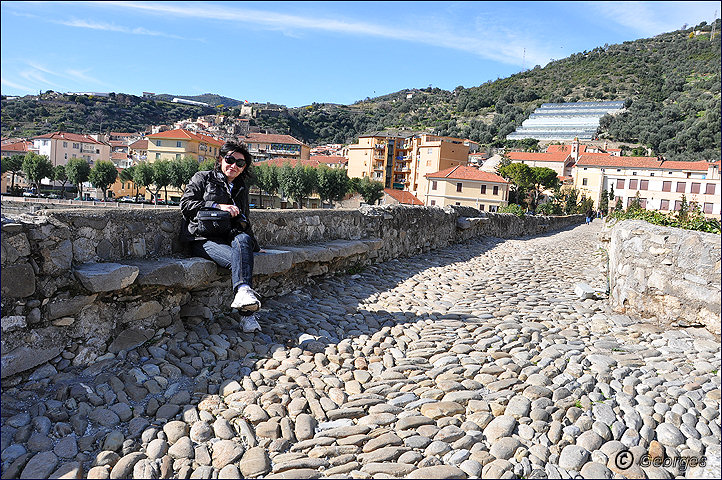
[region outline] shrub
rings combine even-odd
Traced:
[[[520,217],[524,216],[526,210],[521,206],[517,204],[509,204],[502,207],[497,211],[500,213],[510,213],[516,215]]]

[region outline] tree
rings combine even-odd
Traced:
[[[348,190],[349,179],[344,169],[333,169],[326,167],[316,168],[317,180],[317,191],[322,202],[327,201],[337,201],[342,200]]]
[[[601,212],[605,215],[608,213],[609,205],[609,193],[605,188],[602,192],[599,204],[599,208]]]
[[[82,184],[87,181],[88,181],[90,173],[90,167],[86,160],[79,158],[71,158],[68,162],[65,168],[67,177],[69,181],[77,186],[80,198],[82,198]]]
[[[355,181],[355,189],[363,198],[365,202],[370,205],[376,204],[384,195],[384,185],[380,182],[371,180],[367,177],[364,177],[356,183]]]
[[[53,178],[54,180],[62,182],[61,197],[64,195],[65,186],[68,180],[67,174],[65,170],[65,166],[61,165],[57,165],[54,169],[53,174]]]
[[[44,178],[53,178],[53,168],[52,164],[46,156],[36,154],[33,152],[28,152],[25,156],[22,163],[22,169],[27,179],[31,181],[35,186],[36,189],[39,193],[40,181]]]
[[[157,205],[158,198],[160,190],[165,188],[166,200],[167,202],[167,186],[171,183],[170,164],[171,162],[167,160],[158,160],[152,164],[152,183],[155,187],[154,202]]]
[[[135,166],[135,169],[133,173],[133,180],[137,188],[144,187],[148,188],[153,182],[153,168],[150,163],[145,162],[141,162]]]
[[[22,171],[22,165],[24,157],[23,155],[16,154],[9,157],[3,157],[1,163],[2,173],[8,172],[12,172],[11,179],[11,193],[15,188],[15,176]]]
[[[216,163],[215,159],[209,158],[200,163],[198,167],[198,171],[206,171],[213,170],[214,167]]]
[[[534,179],[532,170],[528,165],[521,163],[510,163],[499,168],[498,171],[501,176],[512,182],[512,188],[510,194],[510,201],[524,206],[527,193],[534,185]]]
[[[689,214],[689,206],[685,194],[683,194],[681,200],[679,209],[677,213],[678,220],[681,222],[687,221]]]
[[[195,173],[198,171],[199,164],[196,160],[189,156],[185,156],[181,159],[171,161],[169,165],[170,182],[169,184],[174,187],[182,190]]]
[[[254,166],[256,182],[261,192],[261,208],[263,208],[263,191],[270,196],[275,196],[279,188],[279,168],[274,165],[271,165],[267,163],[261,163],[255,166]]]
[[[294,168],[288,163],[284,164],[279,171],[279,183],[286,196],[293,199],[297,203],[299,208],[303,208],[303,201],[305,197],[310,195],[313,191],[315,186],[315,173],[310,169],[303,166],[299,160]]]
[[[531,174],[533,188],[530,193],[530,209],[534,211],[536,208],[541,192],[547,189],[557,190],[559,188],[560,184],[556,171],[546,167],[531,167]]]
[[[96,162],[90,172],[89,180],[94,187],[99,188],[103,191],[103,200],[105,201],[107,197],[106,193],[109,186],[110,186],[116,181],[118,174],[116,167],[111,161],[101,161],[103,160]]]

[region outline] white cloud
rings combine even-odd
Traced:
[[[617,24],[629,29],[640,35],[649,37],[680,29],[685,23],[689,26],[697,25],[703,21],[712,22],[716,10],[719,15],[719,2],[656,2],[627,1],[623,2],[587,2],[594,15],[606,18],[609,22]]]
[[[31,93],[36,91],[38,89],[31,88],[25,85],[22,85],[8,80],[4,78],[0,78],[0,85],[2,85],[2,87],[6,87],[12,88],[23,91],[29,92]]]
[[[103,22],[98,22],[90,20],[75,19],[71,20],[55,20],[53,23],[59,24],[71,27],[82,28],[105,31],[109,31],[137,35],[143,35],[164,37],[183,40],[184,38],[179,36],[150,30],[141,27],[131,28]]]
[[[522,41],[509,31],[507,35],[488,35],[478,31],[467,33],[459,33],[451,26],[441,29],[438,24],[433,28],[423,29],[411,24],[405,25],[397,23],[392,26],[387,26],[365,22],[325,17],[307,17],[254,9],[234,8],[210,4],[196,5],[188,4],[128,2],[104,2],[94,5],[101,6],[116,6],[159,14],[196,18],[202,18],[244,24],[252,24],[269,29],[282,31],[285,35],[294,36],[293,30],[312,30],[392,39],[468,52],[480,57],[513,65],[521,65],[523,48],[528,45],[526,56],[528,63],[546,64],[551,55],[533,47],[536,42],[529,40]],[[435,19],[429,21],[434,24]]]

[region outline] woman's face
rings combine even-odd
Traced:
[[[246,166],[244,155],[240,152],[232,152],[230,159],[227,155],[224,159],[220,160],[221,164],[221,171],[227,178],[231,182],[242,173]],[[235,162],[240,160],[241,167]],[[230,161],[232,163],[227,163]]]

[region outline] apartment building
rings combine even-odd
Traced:
[[[111,147],[108,143],[97,140],[88,135],[84,135],[58,131],[34,137],[32,150],[36,151],[39,155],[43,155],[47,156],[53,166],[62,165],[66,165],[71,158],[84,158],[91,166],[96,162],[101,160],[106,161],[111,161]]]
[[[712,163],[704,161],[687,162],[683,161],[669,161],[655,157],[624,157],[600,153],[582,155],[573,169],[574,186],[582,193],[593,200],[597,208],[603,192],[614,190],[615,199],[610,201],[610,208],[620,198],[625,208],[629,206],[639,192],[642,208],[667,212],[679,210],[684,194],[688,203],[697,205],[706,216],[720,218],[721,209],[720,190],[720,161]]]
[[[182,129],[176,129],[155,133],[147,136],[148,143],[146,156],[148,161],[153,162],[159,160],[169,160],[180,159],[186,156],[189,156],[195,159],[200,163],[208,159],[215,159],[218,155],[223,142],[212,137]]]
[[[360,136],[358,143],[348,146],[348,176],[360,178],[367,177],[373,180],[382,182],[386,188],[409,191],[419,198],[426,192],[427,183],[426,174],[453,167],[468,164],[469,142],[459,138],[438,136],[425,133],[404,132],[394,133],[377,132],[368,135]]]
[[[441,206],[454,205],[474,207],[482,211],[496,212],[500,208],[508,203],[509,185],[508,181],[496,174],[482,171],[473,167],[462,165],[458,165],[435,173],[426,174],[427,184],[427,190],[422,198],[426,206]]]
[[[262,161],[280,157],[285,158],[293,158],[307,161],[310,157],[310,146],[289,135],[273,134],[255,133],[251,132],[244,136],[238,137],[238,140],[246,144],[255,161]]]
[[[146,139],[141,139],[134,142],[129,145],[129,153],[134,165],[141,161],[146,161],[148,158],[148,149],[149,141]]]

